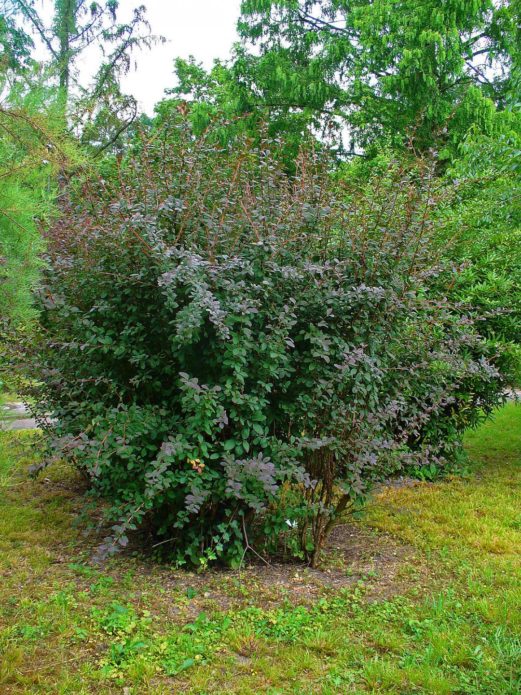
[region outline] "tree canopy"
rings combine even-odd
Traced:
[[[364,147],[383,137],[393,142],[412,141],[415,147],[422,149],[441,144],[451,148],[460,143],[473,123],[486,130],[495,105],[502,108],[512,87],[514,69],[519,63],[519,4],[516,0],[495,3],[490,0],[399,0],[244,0],[239,28],[247,50],[240,49],[234,68],[240,76],[239,80],[265,104],[282,112],[311,112],[327,119],[340,119],[348,125],[352,146]]]

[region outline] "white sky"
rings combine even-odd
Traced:
[[[138,65],[137,71],[130,74],[123,82],[123,90],[134,95],[144,110],[151,113],[155,103],[163,97],[163,89],[174,86],[173,61],[175,57],[187,58],[192,55],[207,67],[211,66],[214,58],[227,59],[233,44],[237,39],[236,24],[239,17],[241,0],[120,0],[121,12],[142,3],[147,6],[147,14],[153,33],[163,35],[167,40],[167,44],[154,46],[150,51],[141,53],[137,58]]]

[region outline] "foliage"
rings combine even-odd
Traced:
[[[75,80],[74,63],[87,47],[103,35],[105,48],[114,43],[115,49],[101,65],[94,92],[77,88],[75,115],[79,120],[86,140],[96,144],[98,150],[110,147],[123,130],[121,116],[106,110],[107,100],[120,100],[117,78],[129,65],[129,51],[150,40],[136,33],[143,20],[143,10],[139,10],[129,25],[116,25],[117,2],[103,4],[79,2],[56,2],[55,22],[51,29],[39,17],[32,0],[4,0],[0,19],[0,181],[0,281],[2,288],[0,298],[0,386],[6,380],[12,382],[12,364],[11,347],[20,341],[19,331],[27,332],[28,323],[35,315],[32,306],[32,290],[39,276],[44,245],[40,230],[52,217],[54,198],[59,188],[64,189],[68,178],[85,160],[67,130],[64,113],[69,98],[70,84]],[[48,50],[52,59],[49,74],[32,57],[33,41],[28,33],[28,24],[33,28],[38,38]],[[92,121],[96,122],[95,135],[89,127]],[[59,86],[58,91],[53,81],[56,75]],[[107,26],[108,13],[112,19]],[[81,96],[81,109],[77,100]]]
[[[234,53],[234,59],[228,63],[214,61],[213,67],[208,71],[193,58],[188,60],[176,59],[175,64],[176,86],[165,91],[171,96],[155,106],[159,121],[173,109],[186,111],[195,132],[200,135],[216,120],[221,119],[221,141],[232,140],[239,133],[247,134],[256,144],[265,134],[272,138],[282,137],[285,144],[284,156],[289,168],[293,167],[303,138],[308,139],[312,134],[316,139],[316,147],[326,140],[331,148],[341,149],[341,142],[335,128],[331,128],[331,121],[324,123],[316,110],[308,108],[296,109],[282,108],[275,102],[273,92],[269,90],[269,96],[262,97],[246,75],[255,70],[253,59],[238,45]],[[227,123],[222,123],[223,114],[227,118]]]
[[[33,43],[27,33],[17,26],[14,20],[14,3],[9,0],[3,0],[0,4],[0,75],[12,71],[18,71],[27,67],[30,62],[30,51],[33,46]]]
[[[38,355],[35,379],[43,384],[39,404],[58,419],[57,435],[64,449],[89,478],[93,491],[108,500],[118,520],[106,551],[128,542],[128,531],[146,522],[157,542],[171,543],[179,560],[203,564],[218,558],[237,564],[250,548],[274,550],[278,540],[289,533],[298,540],[293,549],[314,559],[339,513],[365,496],[372,483],[413,462],[441,462],[457,454],[460,432],[497,404],[502,384],[487,347],[474,332],[470,321],[443,298],[429,295],[429,279],[438,272],[430,243],[434,229],[432,214],[437,194],[431,167],[420,160],[409,172],[394,166],[362,190],[334,190],[324,158],[302,152],[295,177],[288,177],[278,159],[281,143],[265,141],[256,149],[243,137],[224,151],[211,136],[196,140],[181,115],[139,140],[113,176],[80,184],[49,236],[51,269],[41,291],[42,321],[49,348],[47,357]]]
[[[424,150],[436,143],[451,156],[471,125],[487,128],[495,104],[500,104],[511,87],[510,67],[518,55],[518,4],[516,0],[497,3],[486,0],[457,0],[441,3],[436,0],[409,0],[405,2],[352,0],[244,0],[239,28],[242,38],[257,50],[239,54],[235,67],[240,73],[241,89],[257,95],[259,101],[282,113],[299,112],[318,115],[330,121],[340,117],[348,126],[352,146],[364,147],[383,137],[398,145],[410,136],[416,147]]]
[[[50,223],[53,214],[58,176],[64,182],[67,173],[82,166],[84,160],[69,138],[64,136],[51,99],[46,89],[24,91],[15,83],[0,106],[0,359],[0,391],[4,382],[12,382],[11,347],[18,344],[21,331],[28,334],[29,325],[35,320],[32,292],[39,279],[44,244],[41,234],[41,226]]]
[[[47,217],[53,189],[52,175],[60,161],[64,163],[68,157],[54,141],[54,134],[43,118],[22,107],[14,106],[10,108],[0,108],[0,175],[2,182],[0,193],[0,248],[2,288],[0,299],[0,313],[4,319],[11,318],[19,319],[28,313],[31,299],[29,290],[36,280],[39,262],[37,253],[43,248],[37,220]]]
[[[504,111],[500,116],[495,132],[487,136],[475,131],[470,132],[463,145],[461,154],[448,172],[447,185],[455,187],[456,195],[446,213],[447,225],[442,239],[446,246],[446,256],[462,266],[452,289],[455,298],[471,305],[480,318],[480,332],[490,340],[499,342],[507,346],[510,357],[517,365],[517,381],[521,380],[521,284],[521,113],[517,111]]]

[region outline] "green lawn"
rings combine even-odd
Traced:
[[[101,568],[90,563],[97,532],[87,533],[85,504],[79,492],[82,483],[63,465],[48,469],[35,481],[27,479],[26,467],[40,457],[37,434],[0,432],[0,693],[12,693],[224,693],[312,693],[443,693],[520,694],[521,686],[521,407],[510,405],[466,440],[474,465],[468,478],[383,491],[368,507],[353,538],[353,556],[330,552],[325,570],[313,576],[299,567],[281,571],[250,569],[241,573],[212,571],[202,576],[158,566],[137,556],[120,557]]]

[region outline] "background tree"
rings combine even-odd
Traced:
[[[238,133],[247,133],[257,143],[266,134],[270,137],[283,137],[285,146],[284,157],[288,167],[292,168],[303,140],[309,138],[311,131],[315,136],[319,133],[324,137],[331,133],[316,112],[311,110],[289,111],[273,107],[262,101],[248,83],[243,80],[244,61],[250,60],[243,50],[237,46],[234,60],[228,63],[216,61],[211,69],[207,70],[192,57],[187,60],[179,58],[174,62],[177,85],[173,88],[165,90],[169,97],[155,106],[159,122],[169,118],[172,110],[180,109],[187,112],[195,134],[201,136],[212,122],[219,122],[218,134],[221,142],[230,142]],[[317,139],[316,146],[321,146]]]
[[[30,317],[30,291],[36,279],[42,243],[38,226],[50,213],[55,177],[71,158],[71,148],[65,142],[56,118],[55,102],[52,91],[37,82],[37,67],[32,57],[33,42],[28,34],[16,24],[16,8],[14,2],[3,2],[0,20],[0,274],[0,316],[4,324],[13,322],[19,324]]]
[[[255,46],[257,55],[250,53],[242,65],[242,78],[263,102],[283,110],[312,110],[321,115],[339,117],[348,125],[352,141],[362,148],[383,137],[401,143],[412,132],[414,147],[422,149],[441,144],[447,148],[446,157],[453,151],[473,123],[486,130],[494,105],[501,106],[511,84],[511,65],[518,46],[519,4],[516,0],[495,3],[490,0],[452,0],[442,3],[435,0],[377,0],[244,0],[239,28],[246,45]]]
[[[97,152],[108,149],[137,115],[135,98],[121,94],[118,78],[130,68],[133,51],[152,42],[144,16],[144,6],[135,9],[130,22],[122,24],[117,21],[118,2],[112,0],[102,3],[88,3],[84,0],[55,0],[52,21],[46,24],[32,0],[4,0],[1,5],[0,29],[0,176],[2,183],[0,193],[0,253],[2,292],[0,307],[2,318],[9,322],[26,320],[30,313],[30,291],[36,279],[43,246],[39,226],[51,213],[58,175],[63,185],[68,170],[82,161],[77,144],[72,146],[71,131],[81,135],[79,144],[95,145]],[[91,84],[85,84],[78,71],[77,60],[95,44],[100,44],[101,58]],[[33,58],[36,39],[48,50],[49,62],[43,66]]]
[[[33,306],[33,290],[38,282],[43,263],[44,245],[41,230],[53,218],[58,176],[84,163],[78,149],[62,132],[61,121],[49,106],[45,91],[20,94],[16,88],[10,92],[8,101],[0,102],[0,392],[5,385],[12,385],[13,378],[12,355],[23,334],[29,334],[33,329],[36,316]]]
[[[507,346],[507,352],[518,365],[517,382],[521,382],[521,142],[521,113],[505,111],[494,133],[486,135],[475,131],[470,132],[461,148],[460,155],[448,171],[446,185],[456,190],[454,202],[446,212],[447,225],[442,240],[446,243],[445,256],[461,266],[461,272],[457,274],[452,291],[456,298],[473,308],[475,315],[479,317],[480,331],[490,340]]]
[[[103,2],[88,2],[84,0],[55,0],[52,18],[49,22],[38,11],[34,0],[13,0],[18,11],[18,19],[31,30],[47,51],[50,78],[56,83],[64,117],[82,138],[83,144],[93,145],[96,149],[105,150],[113,144],[121,134],[137,117],[137,104],[134,96],[122,94],[119,79],[131,69],[133,55],[139,49],[151,46],[153,42],[160,39],[151,35],[150,28],[145,16],[146,10],[143,5],[135,8],[129,21],[122,23],[118,21],[119,1],[107,0]],[[94,74],[82,75],[78,67],[79,58],[87,53],[93,57],[98,52]]]

